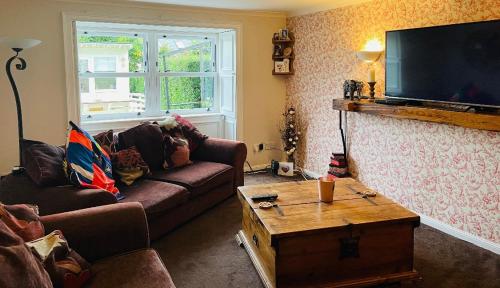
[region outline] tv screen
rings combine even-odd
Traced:
[[[475,106],[487,106],[500,107],[500,21],[481,22],[413,29],[386,32],[386,77],[385,90],[386,97],[428,101],[449,102]]]

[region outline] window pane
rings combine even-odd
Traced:
[[[85,73],[89,71],[89,60],[87,59],[80,59],[78,65],[79,63],[79,73]]]
[[[116,78],[98,78],[96,79],[95,80],[95,89],[98,90],[116,90],[117,88]]]
[[[80,84],[87,80],[89,84],[89,92],[87,93],[81,92],[81,115],[138,112],[143,112],[145,108],[145,82],[143,77],[136,77],[132,78],[122,77],[116,78],[80,78]],[[98,85],[104,87],[114,87],[114,89],[107,89],[99,90]]]
[[[212,41],[203,37],[168,37],[168,36],[158,40],[158,52],[159,50],[158,66],[160,72],[214,72],[214,62],[212,50],[213,49]]]
[[[80,81],[80,93],[89,93],[89,79],[87,78],[80,78],[79,83]]]
[[[116,72],[116,57],[94,57],[94,72]]]
[[[189,109],[204,108],[213,108],[214,88],[214,77],[163,77],[161,80],[160,90],[161,96],[160,103],[162,111],[169,110]]]
[[[88,34],[80,34],[78,37],[78,47],[79,65],[84,59],[89,59],[87,63],[89,72],[144,72],[144,39],[140,37],[124,35],[108,36],[103,36]],[[80,66],[80,73],[86,72]]]

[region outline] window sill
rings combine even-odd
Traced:
[[[163,116],[161,117],[149,117],[137,118],[125,119],[107,120],[103,120],[81,121],[81,127],[88,132],[92,134],[98,133],[109,130],[114,130],[117,132],[122,131],[140,124],[140,123],[148,121],[160,121],[164,120],[168,116]],[[202,113],[198,114],[186,114],[181,116],[186,119],[193,123],[200,123],[221,121],[223,119],[223,115],[220,113]]]

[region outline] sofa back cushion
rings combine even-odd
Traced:
[[[0,219],[0,258],[1,268],[0,287],[8,288],[12,287],[35,288],[53,287],[52,283],[48,274],[42,265],[25,244],[23,240],[18,236]]]
[[[69,184],[64,170],[64,164],[65,150],[61,147],[48,144],[39,141],[27,140],[23,140],[22,144],[23,154],[23,165],[26,171],[26,174],[39,186],[56,186]]]
[[[118,134],[119,141],[119,149],[126,149],[135,146],[151,170],[161,170],[164,159],[163,154],[163,136],[159,125],[150,123],[144,123],[129,129]]]

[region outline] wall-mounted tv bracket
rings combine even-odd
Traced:
[[[339,110],[339,128],[341,135],[343,147],[343,153],[346,164],[346,166],[348,166],[347,157],[346,141],[346,137],[344,133],[344,130],[342,126],[342,110]],[[347,121],[347,113],[346,111],[345,115],[346,123]]]

